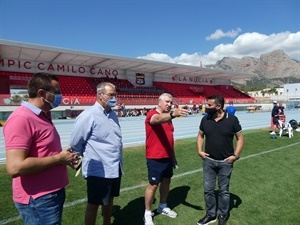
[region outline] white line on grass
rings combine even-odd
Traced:
[[[300,144],[300,142],[298,142],[289,145],[273,149],[250,155],[242,157],[239,161],[243,160],[261,155],[266,154],[294,146]],[[202,168],[196,170],[194,170],[179,174],[175,175],[174,175],[172,179],[177,178],[183,177],[184,176],[193,174],[202,171]],[[75,201],[64,204],[64,208],[70,207],[72,206],[86,202],[87,198],[82,198],[84,199],[75,200]],[[0,225],[2,225],[10,223],[18,220],[22,218],[19,216],[15,216],[17,217],[12,217],[8,219],[5,219],[0,221]],[[132,190],[133,190],[147,186],[146,182],[145,184],[138,185],[124,188],[121,189],[121,192]]]

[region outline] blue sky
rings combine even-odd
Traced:
[[[69,49],[128,57],[149,59],[198,66],[201,60],[204,65],[213,64],[225,57],[238,57],[249,56],[258,57],[262,54],[278,49],[282,49],[292,58],[300,61],[300,0],[203,0],[108,0],[104,1],[98,0],[17,0],[0,0],[0,39],[10,40]]]

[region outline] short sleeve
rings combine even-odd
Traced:
[[[13,149],[29,149],[31,145],[33,136],[32,133],[32,128],[27,118],[24,117],[20,115],[16,115],[8,120],[5,125],[3,130],[6,150]]]

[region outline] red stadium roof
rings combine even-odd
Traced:
[[[258,77],[256,74],[251,74],[235,72],[231,72],[222,70],[208,69],[199,67],[176,64],[140,59],[124,57],[88,52],[52,47],[19,42],[0,39],[0,59],[28,60],[60,64],[68,64],[76,66],[82,66],[108,68],[122,70],[129,70],[144,73],[157,73],[167,75],[179,75],[183,74],[191,76],[201,76],[202,78],[215,79],[223,79],[227,80],[242,79],[254,77]]]

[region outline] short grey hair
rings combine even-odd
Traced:
[[[173,100],[173,96],[171,94],[167,93],[164,93],[159,96],[159,101],[163,101],[165,98],[166,97],[172,98]]]
[[[115,85],[109,82],[103,82],[97,85],[97,93],[100,93],[105,91],[105,87],[107,86],[111,86],[112,88],[116,89]]]

